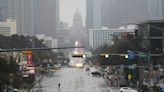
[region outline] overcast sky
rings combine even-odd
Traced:
[[[83,20],[83,24],[84,24],[86,13],[86,0],[59,0],[60,2],[60,20],[66,22],[70,23],[69,24],[70,27],[72,24],[73,15],[74,15],[77,9],[78,9],[82,16]]]

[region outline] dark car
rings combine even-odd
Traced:
[[[87,68],[84,70],[89,71],[90,71],[90,68]]]
[[[92,76],[98,77],[99,76],[100,78],[101,74],[101,73],[97,71],[93,72],[91,72]]]

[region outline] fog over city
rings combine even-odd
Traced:
[[[164,0],[0,0],[0,92],[164,92]]]
[[[60,0],[60,20],[66,22],[68,22],[70,26],[72,26],[72,22],[73,16],[77,10],[81,13],[83,21],[83,24],[85,24],[86,10],[86,0]]]

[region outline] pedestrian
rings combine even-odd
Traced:
[[[58,88],[60,88],[61,84],[59,82],[58,84]]]
[[[102,75],[104,79],[105,75],[105,74],[103,73]]]

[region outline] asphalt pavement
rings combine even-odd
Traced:
[[[115,88],[108,87],[108,85],[102,77],[94,77],[88,72],[87,72],[82,68],[70,68],[64,67],[66,68],[62,68],[54,73],[52,77],[43,77],[43,78],[42,82],[41,80],[42,92],[119,92],[119,89]],[[60,88],[58,85],[60,82]]]

